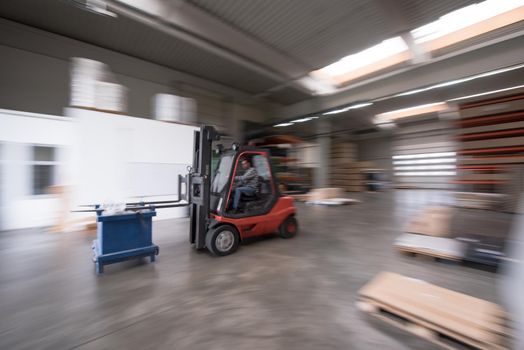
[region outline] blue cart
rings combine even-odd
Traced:
[[[152,206],[152,209],[113,215],[104,215],[102,210],[97,210],[97,239],[93,241],[93,259],[96,265],[96,273],[103,273],[103,266],[105,265],[141,257],[150,257],[151,262],[155,262],[155,255],[159,254],[159,247],[152,242],[152,217],[156,216],[156,212]]]

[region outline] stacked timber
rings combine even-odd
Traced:
[[[357,158],[357,152],[355,143],[345,142],[341,142],[334,139],[331,146],[330,159],[330,186],[342,188],[347,191],[362,191],[363,189],[358,188],[358,184],[363,180],[362,174],[359,174],[354,171],[353,166]]]

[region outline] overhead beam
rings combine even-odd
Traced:
[[[104,62],[110,66],[113,73],[119,74],[157,84],[170,86],[175,82],[186,85],[215,94],[227,96],[237,102],[269,105],[268,102],[254,97],[244,91],[205,79],[137,58],[84,42],[8,20],[0,18],[0,46],[6,46],[65,61],[69,61],[71,57],[86,57]],[[169,68],[170,73],[166,75],[166,68]]]
[[[401,36],[408,47],[412,57],[411,59],[412,63],[416,64],[424,62],[428,60],[431,56],[426,52],[425,52],[421,46],[416,44],[410,32],[413,28],[409,24],[409,23],[397,2],[386,0],[375,0],[376,5],[383,11],[383,16],[390,28],[390,32],[394,35]]]
[[[258,41],[203,11],[190,3],[183,1],[147,0],[109,0],[108,4],[111,10],[139,21],[210,52],[265,76],[275,81],[277,85],[291,86],[305,93],[311,94],[313,92],[297,80],[309,74],[310,68]]]
[[[448,55],[432,59],[417,66],[413,65],[404,69],[373,78],[348,87],[336,94],[328,96],[316,97],[318,101],[315,105],[317,109],[311,110],[311,100],[307,100],[288,106],[280,108],[275,115],[281,117],[277,119],[293,118],[317,112],[334,108],[357,101],[363,101],[376,99],[440,82],[450,81],[477,74],[509,66],[520,64],[524,62],[524,32],[512,34],[506,37],[495,39],[461,51],[452,53]]]

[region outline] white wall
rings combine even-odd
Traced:
[[[44,145],[58,147],[61,151],[57,152],[57,161],[63,164],[57,166],[57,180],[65,182],[68,177],[66,164],[70,161],[68,153],[64,150],[71,146],[73,139],[73,124],[68,118],[4,110],[0,110],[0,142],[2,143],[3,165],[1,200],[1,229],[15,229],[27,227],[44,226],[53,225],[60,209],[60,203],[58,197],[51,195],[32,195],[32,169],[31,165],[32,153],[32,145]]]
[[[186,173],[187,166],[192,163],[194,127],[145,119],[78,109],[67,109],[68,118],[5,110],[0,110],[0,140],[2,156],[0,194],[0,230],[54,225],[59,217],[64,215],[64,199],[52,194],[32,195],[32,169],[31,162],[33,145],[45,145],[57,147],[56,185],[63,185],[70,189],[67,204],[73,209],[79,204],[89,204],[110,201],[136,201],[142,198],[146,200],[169,200],[177,198],[177,175]],[[187,216],[187,208],[159,209],[156,220]],[[81,219],[85,214],[68,214],[70,219]]]
[[[197,102],[197,111],[198,121],[202,123],[211,123],[232,131],[233,136],[240,137],[239,121],[246,120],[261,122],[265,120],[271,106],[251,97],[247,94],[234,89],[129,56],[9,21],[0,18],[0,55],[2,62],[0,66],[0,108],[56,115],[63,115],[63,107],[68,107],[70,57],[85,57],[106,63],[114,74],[117,81],[128,89],[128,114],[136,117],[149,118],[152,114],[152,97],[158,93],[169,93],[194,98]]]
[[[356,141],[358,154],[358,161],[372,161],[375,168],[384,169],[388,180],[393,180],[392,151],[392,135],[381,135],[378,137],[362,138]]]
[[[185,175],[188,166],[192,164],[193,150],[193,135],[196,128],[190,126],[79,109],[67,109],[66,114],[75,120],[75,141],[73,145],[74,173],[74,191],[73,205],[105,202],[136,201],[142,198],[146,200],[167,200],[176,199],[178,174]],[[187,215],[187,208],[160,209],[156,216],[161,219],[180,217]]]

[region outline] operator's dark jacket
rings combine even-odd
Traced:
[[[244,174],[240,176],[236,176],[236,180],[240,181],[239,182],[237,186],[240,187],[240,186],[244,186],[252,188],[256,191],[258,191],[258,189],[259,179],[258,174],[254,167],[249,167]]]

